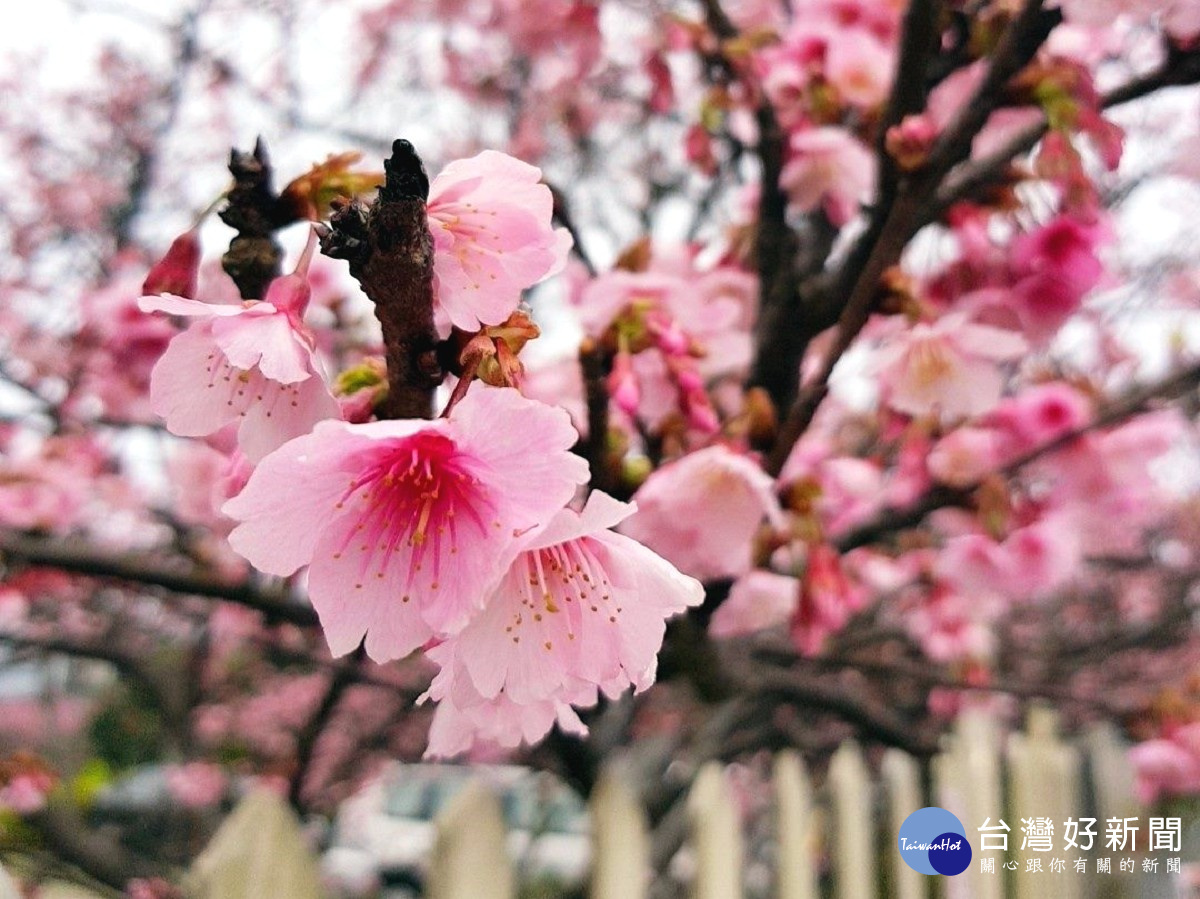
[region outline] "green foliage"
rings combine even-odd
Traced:
[[[166,735],[161,718],[145,690],[136,685],[125,684],[117,687],[101,702],[89,726],[89,735],[98,761],[105,763],[115,772],[158,760],[163,756]]]

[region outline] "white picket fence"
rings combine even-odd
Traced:
[[[888,750],[874,775],[856,743],[843,743],[831,760],[821,790],[815,790],[799,754],[788,751],[776,755],[772,779],[777,868],[769,895],[783,899],[831,896],[841,899],[926,899],[937,881],[946,899],[1050,899],[1101,896],[1172,895],[1169,879],[1160,867],[1157,886],[1147,890],[1148,874],[1121,875],[1114,858],[1113,874],[1096,874],[1093,857],[1104,854],[1104,823],[1108,818],[1140,817],[1144,836],[1148,812],[1137,805],[1123,746],[1110,728],[1098,727],[1079,740],[1062,740],[1051,711],[1032,712],[1024,732],[1005,737],[986,718],[965,716],[929,769],[932,795],[923,790],[921,765],[900,751]],[[244,801],[196,864],[188,883],[189,895],[202,899],[259,899],[266,896],[315,897],[315,863],[304,849],[300,826],[282,800],[260,795]],[[505,845],[505,831],[497,798],[479,784],[462,791],[441,814],[427,888],[429,899],[515,899],[518,884]],[[747,895],[743,883],[744,836],[738,808],[723,766],[712,762],[699,770],[687,800],[692,899],[740,899]],[[613,769],[604,774],[590,801],[593,866],[588,894],[594,899],[647,899],[650,889],[650,843],[645,813],[621,776]],[[908,868],[899,857],[895,835],[907,814],[932,803],[956,813],[977,853],[967,871],[954,878],[929,878]],[[1020,818],[1049,817],[1059,829],[1068,817],[1096,817],[1099,835],[1085,874],[1073,871],[1074,850],[1063,873],[1025,873]],[[980,871],[977,828],[988,818],[1009,824],[1009,854],[996,854],[995,874]],[[1093,785],[1085,801],[1085,776]]]

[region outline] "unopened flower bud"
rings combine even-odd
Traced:
[[[912,171],[921,167],[927,159],[937,135],[936,125],[928,115],[908,115],[899,124],[888,129],[885,141],[887,151],[893,158],[902,171]]]
[[[308,271],[317,241],[316,230],[310,230],[307,243],[293,273],[276,278],[268,285],[264,300],[298,320],[302,319],[312,293],[308,278]]]
[[[652,321],[648,323],[649,328],[659,349],[666,354],[674,356],[680,356],[689,354],[692,348],[692,341],[683,331],[675,320],[668,319],[660,321]]]
[[[340,373],[334,383],[334,392],[339,404],[343,420],[355,423],[363,423],[370,420],[377,405],[386,397],[388,385],[385,361],[381,358],[372,356],[366,358],[358,364]]]
[[[778,428],[778,415],[769,394],[762,387],[752,387],[745,394],[745,409],[748,419],[747,436],[752,447],[768,447],[774,444]]]
[[[640,392],[635,374],[632,367],[632,356],[627,353],[619,353],[614,357],[613,368],[607,379],[608,392],[613,401],[622,411],[631,416],[636,414],[640,400]]]
[[[166,293],[190,299],[195,297],[199,265],[201,258],[201,248],[196,229],[193,228],[175,238],[166,254],[149,270],[142,287],[143,294],[150,295]]]

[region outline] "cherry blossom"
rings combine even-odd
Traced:
[[[780,184],[787,193],[793,207],[802,212],[823,209],[834,224],[843,225],[856,214],[860,203],[868,199],[874,189],[874,161],[868,150],[847,131],[829,126],[793,133],[789,145],[791,157],[781,172]]]
[[[587,462],[569,452],[577,437],[564,412],[523,398],[514,390],[476,385],[446,419],[386,421],[355,425],[331,421],[320,422],[311,434],[292,440],[260,462],[242,493],[224,505],[224,512],[240,522],[230,535],[229,543],[258,569],[285,576],[308,564],[308,589],[333,653],[340,656],[354,649],[366,634],[366,652],[377,661],[403,657],[435,635],[459,631],[484,603],[488,591],[519,550],[517,538],[532,528],[546,524],[587,478]]]
[[[752,459],[715,444],[660,467],[649,477],[633,497],[639,511],[623,522],[620,531],[654,550],[687,574],[702,579],[739,576],[751,569],[752,538],[766,520],[778,523],[782,515],[772,481]]]
[[[790,619],[790,635],[798,650],[805,655],[813,655],[821,650],[829,636],[841,630],[854,612],[858,611],[865,605],[866,593],[862,588],[852,582],[843,569],[840,556],[833,547],[825,543],[818,543],[809,547],[805,571],[801,580],[799,597]]]
[[[710,622],[709,633],[715,637],[732,637],[786,624],[791,618],[798,604],[800,593],[800,580],[794,577],[763,570],[754,570],[739,578],[734,584],[727,599],[717,609]]]
[[[702,602],[703,589],[697,580],[680,574],[672,565],[632,539],[608,530],[633,514],[635,506],[617,501],[599,491],[592,491],[582,512],[564,509],[524,547],[478,615],[449,642],[430,652],[436,662],[452,653],[480,695],[489,699],[502,692],[519,705],[569,694],[581,683],[595,685],[611,696],[630,685],[640,691],[652,684],[666,619]]]
[[[168,429],[180,436],[206,436],[238,421],[238,443],[244,453],[255,462],[291,438],[307,433],[318,420],[338,417],[339,409],[324,380],[315,352],[314,338],[301,322],[310,294],[305,275],[315,243],[311,240],[295,272],[272,282],[263,300],[238,306],[210,304],[173,295],[144,296],[138,305],[144,311],[155,311],[197,319],[188,329],[173,339],[151,374],[150,394],[154,411],[165,419]]]
[[[430,727],[426,757],[450,758],[489,744],[507,748],[539,742],[556,724],[567,735],[586,736],[589,731],[572,706],[587,707],[597,703],[596,688],[582,690],[572,696],[572,702],[557,698],[525,704],[516,704],[502,692],[489,700],[476,693],[468,677],[454,676],[455,668],[445,667],[435,678],[424,697],[439,702]]]
[[[960,427],[938,441],[930,453],[928,459],[928,471],[939,482],[956,487],[966,487],[979,481],[997,465],[1000,457],[998,436],[993,430],[984,428]]]
[[[560,271],[572,242],[565,229],[554,229],[551,224],[553,201],[549,188],[540,183],[541,170],[502,153],[487,150],[469,159],[455,161],[446,166],[430,185],[427,212],[435,250],[434,279],[438,328],[442,336],[449,335],[451,325],[472,332],[485,325],[500,325],[516,310],[523,290]]]
[[[1200,724],[1177,729],[1170,737],[1152,739],[1139,744],[1130,751],[1129,757],[1136,775],[1135,786],[1139,800],[1148,805],[1152,804],[1165,797],[1194,794],[1200,787]]]
[[[888,387],[888,404],[895,409],[915,416],[936,414],[948,419],[976,416],[994,407],[1001,397],[1004,379],[996,363],[1018,359],[1028,346],[1018,333],[967,321],[962,315],[947,315],[931,324],[921,323],[904,332],[879,352],[876,362],[881,379]]]
[[[187,764],[169,768],[166,772],[166,785],[173,799],[187,807],[199,809],[215,806],[224,795],[227,787],[227,779],[220,766],[203,762],[192,762]]]

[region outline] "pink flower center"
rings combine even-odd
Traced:
[[[622,610],[614,599],[614,588],[607,576],[603,566],[586,539],[576,539],[541,549],[525,552],[512,570],[519,583],[519,604],[505,630],[514,643],[520,643],[521,628],[528,623],[540,626],[546,615],[557,615],[578,602],[578,615],[588,614],[615,624]],[[567,639],[572,641],[577,639],[573,622],[579,617],[568,614],[564,621]],[[553,641],[546,639],[542,648],[553,652]]]
[[[1045,427],[1051,429],[1063,428],[1069,426],[1072,420],[1072,410],[1066,402],[1057,399],[1053,399],[1043,403],[1039,411],[1042,422]]]
[[[951,355],[941,341],[934,339],[921,339],[913,343],[909,351],[909,363],[911,376],[916,384],[922,388],[932,387],[952,375],[955,367]]]
[[[337,559],[356,548],[361,555],[359,573],[364,578],[373,567],[377,578],[382,580],[393,557],[399,552],[401,564],[407,563],[406,587],[411,587],[416,574],[430,561],[435,573],[441,570],[444,554],[457,555],[463,525],[459,515],[465,513],[465,526],[474,529],[480,537],[488,536],[483,514],[492,515],[492,506],[452,439],[437,433],[419,433],[379,449],[335,506],[338,510],[357,500],[359,521],[333,558]],[[436,579],[428,584],[434,591],[440,586]],[[492,521],[492,528],[500,528],[500,522]],[[405,594],[401,600],[407,602],[412,598]],[[361,581],[354,587],[362,589]]]
[[[299,406],[301,382],[290,384],[283,384],[266,378],[257,368],[245,370],[234,367],[221,352],[214,350],[208,354],[206,371],[209,379],[205,389],[223,392],[226,396],[226,405],[236,410],[239,417],[244,417],[254,405],[265,405],[265,418],[271,418],[280,402],[285,401],[292,407]]]

